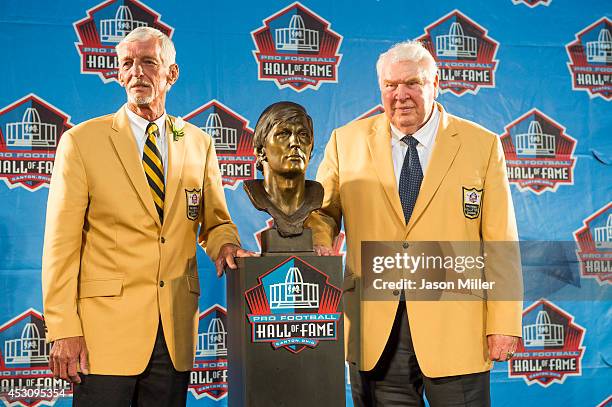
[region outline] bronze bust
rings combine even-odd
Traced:
[[[272,104],[263,111],[257,122],[254,135],[254,149],[257,160],[256,167],[263,175],[263,180],[250,180],[244,182],[244,189],[255,207],[270,214],[274,220],[274,226],[280,236],[286,238],[302,235],[304,228],[303,223],[311,212],[321,207],[323,196],[323,186],[317,182],[305,180],[305,174],[314,146],[314,138],[312,120],[302,105],[286,101]]]

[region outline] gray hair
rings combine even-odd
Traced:
[[[144,27],[139,27],[133,30],[129,33],[117,44],[116,49],[117,53],[119,48],[122,44],[130,42],[143,41],[154,38],[160,41],[162,63],[168,66],[175,64],[176,52],[173,42],[168,36],[156,28],[146,26]]]
[[[426,62],[426,71],[429,75],[430,79],[434,78],[438,71],[435,59],[420,41],[412,40],[408,40],[394,45],[388,50],[380,55],[376,64],[376,68],[378,77],[379,85],[381,82],[381,76],[384,68],[388,63],[392,63],[404,61],[412,61],[417,63]]]

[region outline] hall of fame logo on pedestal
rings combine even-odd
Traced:
[[[337,311],[341,298],[342,291],[328,282],[328,276],[300,258],[292,256],[258,278],[259,284],[244,293],[250,312],[247,317],[251,327],[251,340],[255,343],[270,343],[275,350],[281,348],[297,354],[307,347],[314,348],[322,341],[338,341],[337,329],[341,314]]]
[[[570,60],[568,66],[572,79],[572,89],[588,92],[591,98],[599,96],[608,101],[612,99],[612,20],[604,17],[576,34],[574,41],[565,46]]]
[[[495,88],[495,73],[498,62],[495,58],[499,43],[487,35],[487,30],[458,10],[454,10],[425,28],[425,34],[417,39],[429,50],[436,60],[439,70],[439,82],[440,92],[451,92],[457,96],[461,96],[467,93],[475,94],[482,88]]]
[[[35,191],[42,187],[48,187],[51,177],[56,153],[56,149],[62,134],[73,126],[70,122],[70,116],[51,104],[34,94],[30,94],[0,110],[0,177],[6,184],[10,188],[22,187],[30,191]]]
[[[228,362],[227,357],[228,353],[227,342],[227,313],[225,307],[215,304],[200,314],[199,320],[198,333],[194,366],[190,374],[189,392],[197,399],[208,397],[216,401],[226,397],[228,390]]]
[[[0,400],[7,406],[33,407],[42,405],[51,406],[55,404],[60,397],[70,396],[72,392],[71,384],[61,379],[55,378],[48,367],[51,344],[46,342],[44,323],[42,314],[31,308],[1,325],[0,330]]]
[[[343,37],[330,29],[330,23],[300,3],[295,2],[262,21],[264,25],[251,33],[257,49],[253,53],[258,66],[258,80],[274,81],[280,89],[287,87],[299,92],[309,88],[318,89],[323,82],[338,83],[338,68],[341,58],[339,50]]]
[[[211,136],[216,151],[222,178],[222,183],[225,188],[235,190],[241,181],[255,179],[255,165],[256,159],[253,149],[253,130],[248,125],[249,121],[217,100],[212,100],[185,116],[184,119],[195,125]]]
[[[73,24],[79,41],[75,45],[81,58],[81,74],[97,74],[104,83],[116,81],[119,67],[115,46],[131,31],[136,28],[149,26],[157,29],[171,37],[173,32],[173,28],[160,21],[161,15],[137,0],[110,0],[98,4],[87,11],[87,16]]]
[[[508,177],[511,184],[516,184],[521,191],[528,190],[538,194],[548,191],[555,192],[560,184],[573,185],[573,173],[576,162],[574,152],[576,145],[576,140],[567,134],[564,127],[540,111],[534,108],[506,126],[501,140],[506,160]]]
[[[582,359],[586,348],[582,346],[586,329],[575,323],[573,316],[551,302],[542,298],[523,311],[523,336],[512,359],[508,361],[510,378],[522,377],[528,385],[536,383],[543,387],[547,387],[554,383],[563,383],[567,376],[580,376],[582,372]]]
[[[612,284],[612,202],[610,202],[583,221],[584,226],[580,229],[574,232],[574,238],[578,245],[577,255],[580,265],[580,273],[582,277],[589,278],[596,278],[600,285],[608,284]]]
[[[549,6],[552,2],[552,0],[512,0],[513,5],[518,5],[522,4],[532,8],[536,7],[540,5],[545,6]]]

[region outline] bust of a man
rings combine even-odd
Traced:
[[[263,112],[257,122],[254,135],[254,149],[257,160],[256,167],[263,175],[263,180],[250,180],[244,182],[244,189],[255,207],[270,214],[274,220],[275,228],[282,237],[290,237],[302,234],[304,222],[311,212],[321,207],[323,196],[323,187],[318,182],[305,180],[305,173],[313,150],[314,142],[312,119],[301,105],[285,101],[270,105]]]

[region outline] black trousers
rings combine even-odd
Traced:
[[[385,407],[424,406],[423,392],[431,407],[490,407],[490,377],[488,372],[437,378],[429,378],[424,376],[419,367],[413,346],[404,302],[400,300],[391,334],[381,357],[374,369],[370,371],[359,371],[356,365],[349,363],[349,370],[353,402],[356,407]]]
[[[155,343],[150,361],[144,371],[140,374],[135,376],[91,375],[80,374],[81,383],[74,385],[73,406],[80,407],[124,407],[134,406],[171,407],[186,406],[186,401],[190,372],[177,372],[172,363],[163,334],[162,326],[160,322]]]

